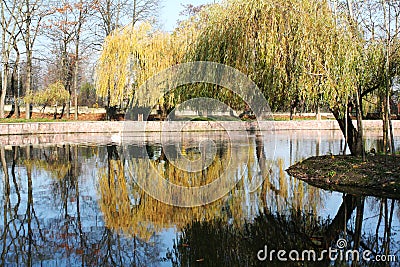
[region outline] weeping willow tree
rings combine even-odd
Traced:
[[[294,102],[304,101],[307,106],[313,106],[318,110],[319,106],[326,106],[333,112],[348,140],[350,151],[355,155],[362,153],[362,133],[353,126],[346,108],[351,100],[358,105],[357,97],[358,89],[370,75],[364,53],[365,42],[351,26],[346,16],[334,15],[328,1],[301,1],[297,0],[283,1],[261,0],[246,1],[242,0],[227,0],[203,9],[198,15],[199,19],[208,21],[199,28],[195,42],[185,55],[184,61],[212,61],[228,65],[237,69],[249,76],[260,88],[273,110],[286,110]],[[227,92],[213,85],[196,85],[183,87],[176,94],[179,98],[178,102],[194,96],[216,97],[230,104],[240,103],[231,92]]]
[[[296,0],[288,1],[256,0],[251,1],[235,0],[229,0],[203,10],[201,17],[207,18],[208,22],[201,30],[194,46],[186,55],[186,61],[212,61],[222,63],[238,69],[249,76],[262,89],[274,110],[288,106],[288,101],[294,97],[301,97],[312,103],[323,99],[328,103],[333,105],[345,95],[353,85],[355,70],[350,66],[354,64],[353,60],[357,51],[352,36],[336,25],[330,8],[326,1],[300,1]]]
[[[301,102],[318,111],[320,105],[329,108],[333,113],[345,136],[352,154],[359,155],[363,152],[362,141],[362,98],[381,81],[382,72],[380,67],[383,59],[380,53],[374,53],[380,48],[366,42],[361,31],[347,13],[334,12],[328,0],[294,0],[284,1],[262,0],[225,0],[218,4],[207,5],[197,13],[181,23],[174,33],[170,34],[153,30],[149,24],[143,24],[137,27],[127,27],[117,30],[107,38],[99,61],[97,73],[97,95],[108,99],[108,106],[120,105],[124,100],[133,99],[137,89],[151,76],[169,67],[179,63],[198,61],[210,61],[225,64],[242,72],[255,82],[262,91],[273,111],[286,110],[295,103]],[[162,97],[159,102],[165,110],[194,97],[208,97],[215,98],[238,110],[242,109],[245,105],[240,97],[231,91],[212,84],[192,84],[179,87]],[[139,92],[142,96],[135,99],[144,99],[160,95],[153,87]],[[357,112],[358,127],[354,126],[350,117],[352,110]]]
[[[116,30],[106,38],[100,58],[98,62],[96,76],[96,92],[98,96],[107,99],[107,107],[122,106],[124,102],[128,102],[132,100],[136,91],[144,82],[157,73],[179,62],[182,55],[182,50],[178,48],[185,46],[183,43],[176,44],[176,38],[167,33],[152,29],[151,25],[147,23],[143,23],[136,27],[129,26]],[[150,87],[149,92],[143,92],[147,95],[154,95],[158,92],[152,92]]]

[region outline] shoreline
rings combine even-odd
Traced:
[[[44,134],[65,134],[88,133],[106,133],[111,134],[125,132],[187,132],[228,131],[255,131],[257,124],[256,122],[235,121],[151,121],[144,122],[136,121],[75,121],[73,122],[38,122],[16,123],[0,123],[0,135],[21,135]],[[320,130],[340,130],[338,123],[334,120],[304,120],[302,121],[263,121],[259,122],[259,127],[261,131]],[[382,130],[382,121],[378,120],[367,120],[363,121],[363,130]],[[395,135],[400,135],[400,120],[392,120]]]
[[[242,122],[238,121],[232,122],[209,122],[205,121],[179,122],[162,122],[158,121],[146,122],[100,121],[95,122],[81,121],[76,122],[50,122],[16,123],[0,124],[0,145],[4,146],[25,145],[68,144],[66,143],[89,144],[118,144],[124,142],[150,140],[160,141],[160,133],[166,133],[172,139],[184,132],[195,138],[205,136],[219,135],[224,131],[228,132],[231,139],[242,138],[246,135],[255,136],[255,122]],[[280,136],[290,136],[296,138],[299,136],[306,139],[316,139],[327,138],[337,140],[344,138],[336,122],[332,120],[327,121],[323,120],[321,121],[270,121],[260,122],[263,137],[268,139]],[[366,121],[364,128],[365,132],[365,137],[376,137],[378,138],[382,136],[381,121]],[[393,123],[395,136],[400,136],[400,120]],[[147,131],[143,131],[145,125]]]

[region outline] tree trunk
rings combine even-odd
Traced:
[[[347,139],[348,146],[352,155],[355,156],[361,156],[363,152],[362,140],[362,136],[358,130],[354,127],[353,122],[347,109],[347,116],[341,116],[340,111],[336,108],[331,110],[335,118],[338,123],[343,134]],[[346,119],[347,121],[347,128],[346,125]]]
[[[8,65],[6,62],[3,66],[1,86],[0,103],[0,118],[4,118],[5,116],[4,107],[5,109],[5,101],[7,88],[8,82]]]
[[[56,120],[57,118],[57,108],[58,108],[56,104],[55,106],[53,115],[53,119]]]
[[[389,132],[388,119],[387,106],[386,97],[382,95],[381,102],[382,103],[381,108],[382,117],[383,137],[383,143],[384,153],[387,154],[389,150]]]
[[[75,106],[74,119],[78,121],[78,81],[79,61],[79,48],[80,36],[82,24],[82,19],[83,14],[82,9],[80,9],[78,21],[78,25],[76,33],[75,54],[75,62],[73,76],[74,102]]]
[[[61,113],[59,119],[63,119],[62,118],[65,112],[65,106],[67,105],[63,104],[62,107]]]
[[[25,85],[26,91],[25,95],[29,95],[31,91],[31,86],[32,68],[32,52],[28,44],[27,55],[27,63],[26,61],[27,66],[26,73],[26,81]],[[28,119],[28,121],[31,117],[31,113],[30,104],[27,100],[25,109],[26,115],[26,119]]]
[[[362,115],[362,105],[361,88],[358,88],[356,94],[356,108],[357,128],[357,153],[361,152],[362,160],[365,161],[366,159],[365,151],[364,147],[363,138],[363,134]],[[359,153],[358,156],[360,155]]]
[[[354,237],[353,241],[354,239],[353,249],[356,250],[359,248],[362,234],[362,225],[363,221],[364,209],[365,198],[363,197],[359,197],[356,202],[357,202],[356,220],[355,224]]]
[[[15,113],[19,113],[18,107],[18,103],[19,99],[18,98],[16,84],[18,88],[18,79],[14,78],[17,76],[17,67],[15,66],[11,75],[11,82],[10,86],[14,101],[11,110],[7,116],[7,118],[11,118],[14,114]]]

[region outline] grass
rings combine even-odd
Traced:
[[[192,117],[187,116],[185,117],[178,117],[173,120],[178,121],[242,121],[238,118],[226,116],[218,116],[202,117],[204,116]]]
[[[304,121],[317,120],[315,116],[295,116],[292,121]],[[273,120],[276,121],[290,121],[290,117],[288,116],[273,115]],[[334,118],[329,118],[322,116],[321,120],[334,120]]]
[[[303,180],[312,185],[329,190],[339,191],[358,195],[360,194],[365,195],[382,196],[399,199],[400,185],[400,156],[387,156],[378,154],[374,156],[368,156],[367,161],[363,162],[361,157],[355,157],[347,155],[326,156],[312,157],[296,164],[292,166],[287,170],[289,174],[299,179]]]
[[[40,118],[28,119],[30,120],[23,118],[3,118],[5,119],[0,119],[0,123],[24,123],[41,122],[64,122],[69,120],[63,119],[55,119],[57,120],[46,118]]]

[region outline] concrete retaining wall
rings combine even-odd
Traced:
[[[0,123],[0,135],[19,135],[42,134],[62,134],[85,133],[104,133],[109,134],[123,131],[136,132],[142,132],[144,128],[148,132],[169,131],[213,131],[218,130],[237,131],[254,129],[256,125],[254,122],[236,122],[238,121],[220,122],[195,121],[189,122],[159,122],[155,121],[147,122],[97,121],[99,122],[43,122],[21,123]],[[268,121],[260,122],[260,129],[265,131],[274,130],[339,130],[339,126],[335,120],[305,120],[303,121]],[[364,130],[378,130],[382,129],[382,122],[378,120],[363,121]],[[397,133],[400,129],[400,121],[393,121],[393,127]]]
[[[160,138],[160,131],[170,132],[174,139],[177,131],[190,131],[194,135],[198,136],[200,133],[208,135],[213,134],[208,131],[216,131],[224,129],[228,131],[232,131],[240,136],[240,130],[249,130],[254,127],[254,123],[242,122],[149,122],[104,122],[64,122],[0,124],[0,145],[4,146],[21,145],[35,145],[58,144],[68,143],[107,144],[114,142],[120,142],[120,132],[125,131],[124,136],[130,140],[139,140],[144,141],[143,137],[149,138],[153,136],[155,139]],[[304,138],[308,136],[311,138],[322,134],[327,135],[322,131],[328,131],[337,138],[343,138],[336,121],[330,120],[326,121],[272,121],[260,123],[260,128],[265,131],[273,131],[268,134],[285,135],[300,135]],[[377,137],[382,135],[382,121],[364,121],[364,125],[366,136],[375,136]],[[395,136],[400,136],[400,121],[393,121],[394,131]],[[142,130],[145,129],[147,133]]]

